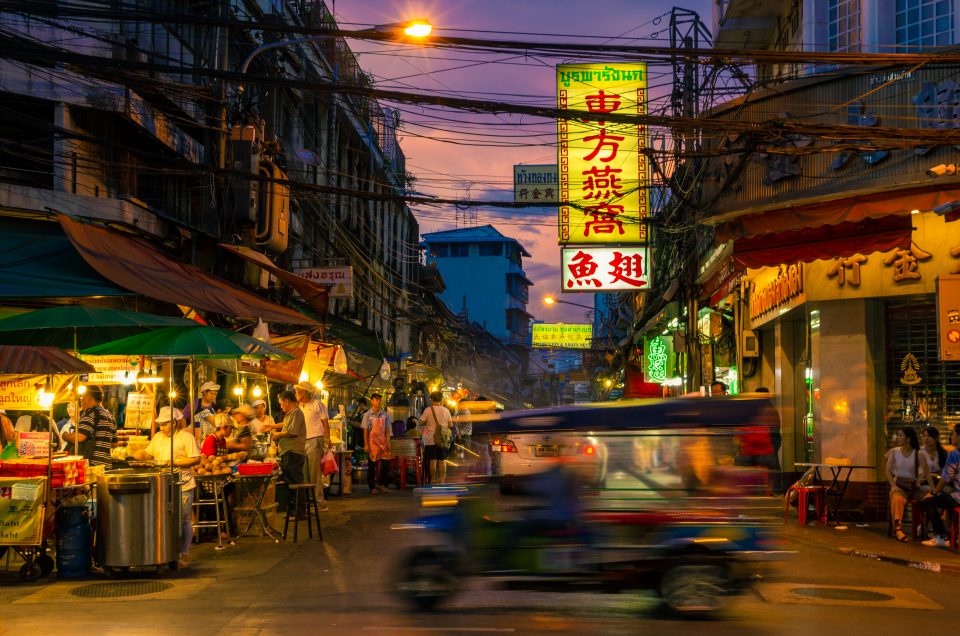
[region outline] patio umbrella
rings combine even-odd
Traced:
[[[0,320],[0,343],[16,345],[51,346],[74,350],[91,346],[156,327],[179,326],[196,326],[195,322],[188,319],[108,308],[79,305],[64,305],[27,312]]]
[[[140,334],[133,335],[82,350],[82,353],[90,355],[142,355],[155,357],[198,358],[237,358],[246,356],[276,360],[289,360],[294,358],[289,353],[246,335],[219,328],[198,325],[194,323],[190,327],[167,327]]]
[[[94,367],[58,348],[52,347],[20,346],[14,345],[0,345],[0,374],[33,375],[74,374],[91,373],[95,371]]]

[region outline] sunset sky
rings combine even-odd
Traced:
[[[326,0],[344,31],[423,17],[429,19],[439,35],[495,40],[605,43],[646,45],[669,42],[669,4],[637,0],[437,0],[431,1],[390,0]],[[415,191],[447,198],[479,200],[512,200],[512,165],[517,164],[556,164],[556,121],[513,115],[475,114],[435,107],[382,104],[400,110],[401,144],[407,159],[407,171],[416,176]],[[560,60],[508,52],[488,54],[349,40],[363,70],[372,75],[377,88],[416,91],[505,102],[554,106],[555,102],[555,66]],[[528,310],[542,321],[584,322],[585,310],[567,305],[543,306],[542,296],[560,292],[560,250],[557,244],[556,209],[516,210],[473,207],[460,213],[451,206],[413,206],[423,233],[454,228],[475,210],[478,224],[492,224],[502,233],[521,241],[533,257],[525,260],[524,269],[533,283]],[[648,71],[652,96],[662,95],[671,78],[669,67],[651,67]],[[710,4],[705,0],[687,0],[679,5],[698,12],[710,28]],[[563,299],[592,306],[592,294],[565,295]],[[578,58],[567,62],[589,62],[593,60]]]

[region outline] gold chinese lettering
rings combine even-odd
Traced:
[[[831,278],[836,277],[838,286],[841,287],[848,283],[852,286],[859,286],[861,282],[861,278],[860,271],[861,265],[867,262],[867,257],[859,254],[847,258],[835,257],[835,262],[832,268],[827,272],[827,276]],[[847,269],[852,270],[847,274]]]
[[[909,280],[918,280],[922,277],[918,269],[919,262],[925,261],[931,259],[932,255],[924,250],[914,243],[912,243],[910,249],[898,249],[883,260],[884,266],[893,267],[893,278],[895,282],[901,282]]]

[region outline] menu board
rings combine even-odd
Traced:
[[[50,455],[50,444],[51,434],[48,432],[20,432],[18,438],[18,452],[20,457],[45,457]]]
[[[138,393],[132,392],[127,394],[125,414],[124,428],[129,429],[150,429],[153,425],[155,409],[155,395],[146,393]]]

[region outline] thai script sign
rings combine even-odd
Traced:
[[[41,541],[45,508],[44,501],[46,477],[0,477],[0,546],[20,546],[39,545]]]
[[[563,248],[561,256],[562,292],[631,291],[646,291],[652,276],[651,264],[648,247],[642,245],[605,248],[587,247]]]
[[[940,338],[940,360],[947,361],[960,361],[960,275],[943,275],[938,278],[937,288],[938,331]]]
[[[38,395],[44,388],[47,382],[47,376],[0,376],[0,409],[25,410],[45,410],[38,401]]]
[[[102,356],[81,354],[77,357],[90,364],[96,369],[95,373],[82,375],[81,380],[86,383],[100,385],[125,383],[129,374],[135,373],[139,367],[139,356],[107,355]]]
[[[585,349],[590,348],[592,339],[592,324],[540,323],[533,323],[532,328],[532,346],[536,348],[562,348]]]
[[[756,327],[788,310],[805,303],[804,286],[803,262],[789,265],[781,265],[775,269],[771,268],[753,281],[751,287],[749,304],[752,327]]]
[[[340,267],[320,267],[297,269],[294,273],[308,280],[330,288],[329,297],[334,298],[353,298],[353,271],[351,266],[342,266]]]
[[[560,185],[559,244],[645,243],[648,238],[644,220],[648,215],[649,164],[641,149],[647,146],[646,126],[597,120],[560,119],[558,123],[558,161]],[[640,115],[646,112],[646,64],[571,64],[557,66],[558,108],[568,110],[584,111],[602,116],[607,113]]]
[[[535,202],[546,204],[554,204],[559,203],[559,181],[557,165],[514,165],[513,169],[514,185],[514,202],[522,203]]]

